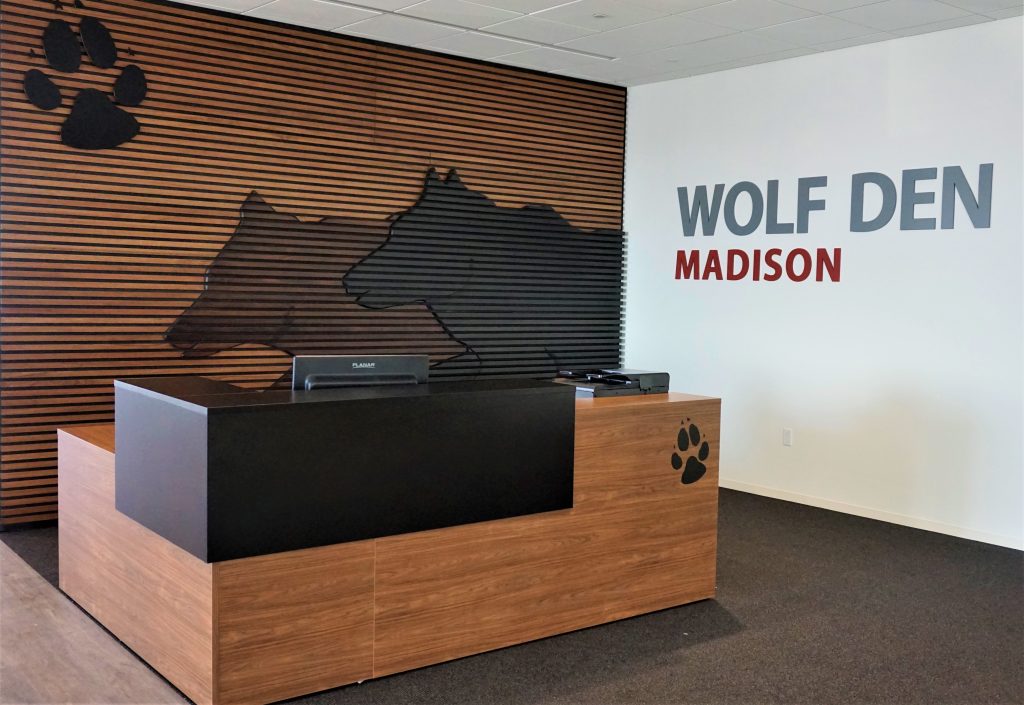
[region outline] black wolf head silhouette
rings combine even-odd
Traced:
[[[576,229],[550,206],[500,207],[483,194],[467,187],[453,168],[443,181],[433,168],[428,171],[421,196],[413,207],[393,217],[386,241],[345,274],[344,287],[364,307],[382,311],[416,302],[428,305],[457,340],[467,345],[485,371],[503,369],[514,362],[517,372],[543,376],[565,367],[618,365],[623,235],[622,231]]]
[[[186,357],[205,357],[245,343],[265,344],[290,354],[357,354],[410,353],[429,354],[435,362],[463,353],[464,346],[456,342],[424,305],[408,305],[377,312],[359,305],[340,283],[345,272],[385,240],[388,224],[385,220],[330,217],[307,223],[291,215],[279,212],[254,191],[243,202],[237,229],[206,270],[204,290],[165,332],[165,339]]]

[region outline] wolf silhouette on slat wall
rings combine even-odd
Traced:
[[[261,343],[292,355],[319,354],[417,353],[430,355],[434,363],[465,353],[465,347],[454,340],[427,308],[419,303],[376,312],[361,306],[340,284],[345,272],[386,238],[388,221],[333,217],[306,223],[291,215],[279,212],[253,191],[241,206],[239,223],[234,233],[206,270],[204,292],[169,326],[164,338],[186,357],[205,357],[247,343]]]
[[[501,208],[486,196],[467,187],[453,168],[443,181],[434,169],[429,169],[421,196],[414,206],[393,219],[386,242],[350,270],[344,277],[345,287],[364,306],[380,310],[417,301],[426,303],[456,339],[468,346],[471,354],[440,365],[448,373],[473,373],[475,365],[485,371],[503,371],[516,364],[522,374],[549,376],[561,368],[618,366],[624,233],[610,230],[587,231],[573,227],[548,205],[530,205],[520,208]]]
[[[274,209],[254,192],[243,205],[237,231],[207,269],[204,292],[168,329],[165,338],[186,356],[206,356],[243,343],[261,343],[292,354],[429,353],[436,378],[460,378],[484,375],[546,377],[563,368],[617,367],[620,356],[623,232],[611,230],[582,230],[571,225],[549,206],[499,207],[486,196],[467,187],[454,169],[443,179],[430,168],[420,197],[412,207],[385,220],[330,218],[308,223]]]

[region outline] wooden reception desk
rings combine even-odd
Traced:
[[[206,562],[115,510],[114,425],[79,426],[58,431],[60,588],[197,704],[264,704],[712,597],[715,591],[720,401],[680,394],[575,400],[573,508],[224,561]],[[680,482],[687,460],[700,457],[704,441],[706,474],[690,485]],[[689,438],[691,425],[698,435],[696,445]]]

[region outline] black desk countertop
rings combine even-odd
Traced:
[[[300,404],[310,404],[377,399],[395,399],[457,394],[500,394],[509,392],[528,393],[533,390],[544,392],[564,386],[545,381],[517,379],[505,379],[366,386],[294,391],[285,389],[256,390],[239,387],[230,383],[197,376],[128,378],[115,381],[115,386],[130,386],[145,392],[150,392],[209,411],[227,411],[249,407]]]

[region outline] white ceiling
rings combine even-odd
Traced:
[[[193,4],[309,27],[620,85],[637,85],[710,72],[1021,15],[1024,0],[426,0],[364,0],[337,2],[330,0],[184,0]]]

